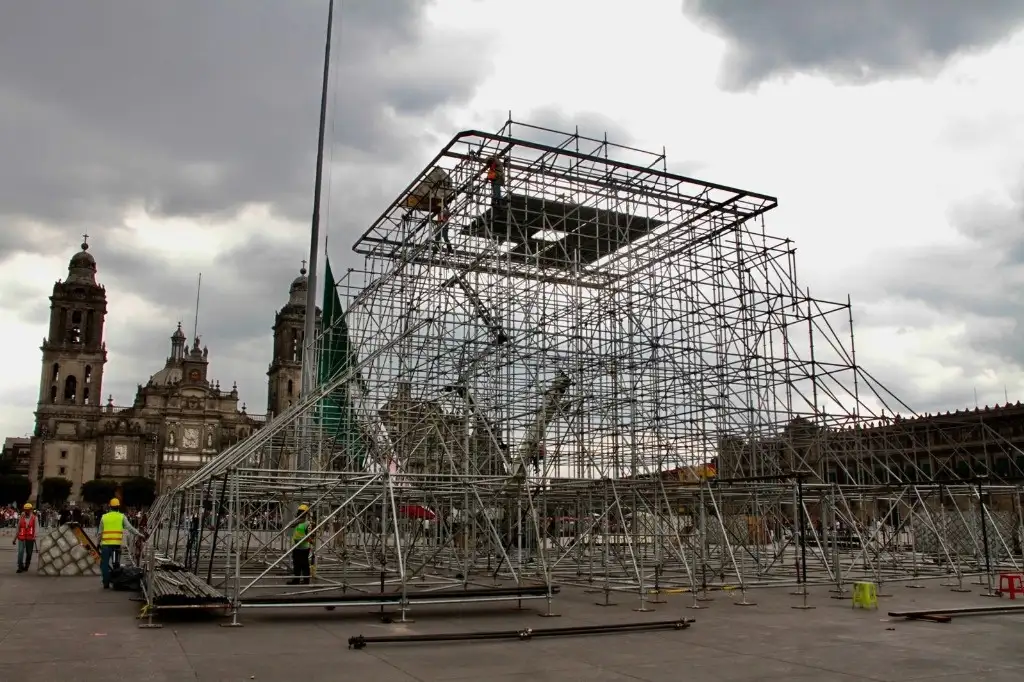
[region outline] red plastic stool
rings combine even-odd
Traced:
[[[1024,578],[1021,574],[1009,573],[1001,573],[999,576],[999,586],[998,590],[999,594],[1008,593],[1011,600],[1015,600],[1017,594],[1024,594]]]

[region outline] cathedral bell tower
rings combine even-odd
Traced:
[[[96,464],[95,444],[89,440],[101,415],[102,379],[107,356],[103,337],[107,303],[105,288],[96,282],[97,267],[85,235],[80,251],[71,258],[66,279],[55,283],[50,298],[50,315],[48,333],[42,344],[42,366],[32,453],[35,470],[30,475],[35,486],[44,477],[62,477],[73,481],[73,496],[82,483],[93,478]]]
[[[204,386],[208,384],[208,348],[204,347],[200,349],[200,340],[197,336],[194,340],[191,350],[183,353],[182,367],[183,371],[183,375],[182,382],[186,384]],[[172,353],[177,351],[172,342]]]
[[[308,286],[307,273],[304,260],[299,276],[290,285],[288,303],[276,313],[273,329],[273,355],[268,371],[268,412],[276,416],[284,412],[296,402],[300,392],[306,297]],[[318,331],[319,329],[320,310],[316,309]]]

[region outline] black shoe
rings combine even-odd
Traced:
[[[301,584],[305,585],[309,585],[310,583],[310,579],[308,578],[304,578],[301,582]]]
[[[294,578],[286,582],[286,585],[297,585],[299,584],[299,580],[298,578]]]
[[[103,585],[103,589],[108,589],[110,588],[110,584],[108,583],[104,583]]]
[[[25,572],[25,569],[18,567],[16,573],[20,573]]]

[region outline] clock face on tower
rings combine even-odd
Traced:
[[[183,432],[182,444],[185,449],[194,449],[199,447],[199,429],[192,427],[186,427]]]
[[[199,370],[193,369],[189,374],[190,381],[195,382],[199,381],[201,376]]]

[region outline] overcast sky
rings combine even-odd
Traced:
[[[454,132],[468,128],[495,129],[510,110],[517,119],[560,125],[668,152],[671,163],[701,177],[779,196],[768,230],[795,239],[802,282],[817,296],[854,300],[858,361],[921,412],[968,406],[1024,397],[1024,345],[1020,341],[1024,276],[1024,100],[1016,86],[1024,59],[1024,4],[1016,0],[863,0],[690,1],[622,0],[344,0],[337,18],[324,211],[336,271],[355,263],[350,244]],[[199,332],[210,349],[211,375],[227,385],[235,380],[252,412],[264,412],[273,317],[307,253],[326,0],[89,0],[35,0],[5,7],[0,33],[0,319],[7,368],[0,389],[0,436],[28,433],[38,392],[39,361],[52,287],[87,231],[109,299],[105,392],[130,405],[137,385],[162,366],[178,319],[191,326],[197,273],[204,273]]]

